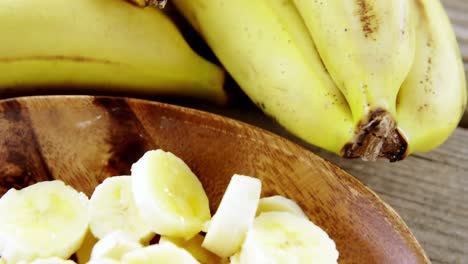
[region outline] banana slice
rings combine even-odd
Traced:
[[[94,260],[102,258],[106,258],[110,259],[121,260],[122,256],[127,253],[136,249],[144,247],[143,245],[136,241],[134,237],[122,231],[116,231],[109,234],[102,239],[98,241],[92,250],[91,256],[91,260]]]
[[[123,231],[133,236],[139,240],[150,240],[154,234],[151,229],[142,218],[133,198],[132,187],[132,178],[129,176],[114,176],[106,179],[99,185],[95,189],[90,199],[89,211],[90,217],[90,228],[95,237],[101,239],[113,232],[119,230]]]
[[[91,253],[94,246],[97,242],[98,241],[89,230],[88,231],[81,246],[75,254],[77,259],[78,264],[87,264],[90,259]]]
[[[121,262],[114,259],[105,258],[101,258],[99,259],[92,260],[88,262],[86,263],[88,264],[121,264]]]
[[[300,216],[285,212],[265,212],[255,219],[253,226],[248,232],[240,253],[239,263],[272,264],[308,263],[323,264],[337,263],[338,255],[334,241],[320,228],[310,221]]]
[[[67,260],[80,247],[88,228],[88,198],[71,187],[66,185],[61,181],[56,180],[36,183],[20,190],[10,189],[0,200],[0,239],[3,243],[0,255],[10,264],[14,264],[20,261],[30,261],[37,258],[59,257]]]
[[[29,263],[30,264],[76,264],[74,261],[70,260],[65,260],[61,258],[55,257],[50,257],[52,258],[38,259],[37,259]]]
[[[260,199],[256,215],[257,216],[264,212],[288,212],[309,219],[300,207],[296,202],[283,196],[279,195],[274,196],[266,197]]]
[[[240,264],[240,254],[239,252],[233,255],[229,258],[229,263],[232,264]]]
[[[186,250],[190,253],[200,262],[206,264],[218,264],[223,262],[223,259],[211,252],[201,246],[202,242],[203,242],[204,236],[198,234],[189,240],[185,240],[181,238],[176,238],[165,236],[161,236],[161,237],[158,243],[162,245],[166,243],[172,243],[179,247],[180,247]]]
[[[183,249],[178,247],[170,242],[165,242],[167,243],[153,245],[143,248],[135,250],[124,255],[122,261],[123,264],[136,264],[159,263],[166,263],[189,264],[195,264],[199,263],[190,253]]]
[[[159,149],[146,152],[137,162],[133,164],[131,170],[133,194],[137,205],[143,217],[154,232],[164,235],[189,239],[199,233],[202,228],[203,223],[210,219],[210,210],[207,196],[200,181],[185,163],[180,158],[169,152],[165,152]]]
[[[253,223],[258,205],[261,192],[261,180],[248,176],[234,175],[231,179],[218,208],[210,223],[204,240],[202,246],[221,257],[227,258],[238,251],[243,241],[247,231]]]
[[[0,259],[0,264],[6,264],[6,262],[1,256]]]

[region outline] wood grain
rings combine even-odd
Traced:
[[[263,182],[262,195],[283,194],[299,202],[308,216],[334,239],[340,252],[340,263],[430,263],[410,231],[397,214],[375,194],[346,172],[301,147],[271,133],[223,117],[184,108],[132,99],[83,96],[79,97],[58,97],[21,98],[0,102],[0,123],[7,128],[1,131],[2,139],[14,138],[20,129],[23,134],[20,149],[26,159],[13,164],[18,168],[3,170],[0,176],[0,194],[12,187],[23,187],[38,181],[50,179],[61,179],[77,189],[90,195],[94,187],[106,177],[128,173],[129,168],[146,150],[158,148],[173,152],[184,160],[200,178],[210,198],[211,211],[215,210],[231,176],[236,173],[259,177]],[[0,168],[11,168],[10,156],[18,151],[18,144],[8,145],[4,139],[0,145]],[[30,176],[25,179],[17,176],[19,171]]]
[[[459,45],[465,68],[465,75],[468,76],[468,1],[464,0],[441,0],[442,3],[447,12],[449,18],[452,23]],[[464,117],[460,123],[461,126],[468,128],[468,106],[467,106]],[[467,92],[468,90],[468,84],[467,86]]]

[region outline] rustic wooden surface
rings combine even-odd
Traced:
[[[215,210],[231,177],[235,173],[259,177],[262,181],[262,196],[281,194],[296,200],[311,219],[325,230],[335,241],[340,254],[340,263],[429,263],[420,246],[400,217],[378,197],[349,174],[314,154],[282,138],[253,127],[221,117],[188,109],[144,101],[98,97],[37,97],[7,100],[0,103],[0,182],[0,195],[10,188],[22,188],[38,181],[60,179],[91,196],[95,186],[109,176],[129,174],[131,165],[139,159],[147,150],[159,148],[172,152],[183,159],[199,177],[210,199],[211,210]]]

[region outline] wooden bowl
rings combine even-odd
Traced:
[[[293,143],[273,134],[237,121],[200,111],[165,104],[125,98],[82,96],[42,96],[11,99],[0,102],[0,196],[11,187],[21,188],[39,181],[59,179],[90,195],[96,186],[108,176],[129,174],[130,166],[147,150],[159,148],[172,152],[182,158],[200,178],[210,199],[211,211],[215,211],[231,176],[235,173],[259,177],[263,183],[263,195],[282,194],[297,201],[312,221],[322,227],[334,240],[340,253],[339,263],[430,263],[420,245],[400,217],[374,193],[345,171]]]

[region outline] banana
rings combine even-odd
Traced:
[[[225,263],[226,260],[222,259],[218,256],[213,253],[202,247],[202,243],[204,238],[202,235],[198,234],[189,240],[185,240],[180,238],[176,238],[165,236],[161,236],[159,242],[161,245],[168,242],[175,244],[177,246],[182,248],[186,250],[196,258],[200,263],[207,264],[214,264]]]
[[[113,259],[105,258],[99,258],[101,259],[90,260],[92,261],[87,262],[87,264],[121,264],[121,262]]]
[[[161,245],[158,244],[149,246],[144,248],[135,250],[124,255],[122,262],[124,264],[135,264],[158,263],[169,263],[192,264],[199,264],[199,262],[189,253],[185,250],[176,246],[169,242],[167,242]]]
[[[229,258],[230,264],[240,264],[240,252],[239,252],[235,254]]]
[[[244,239],[247,232],[254,220],[260,197],[261,191],[261,181],[256,178],[240,175],[233,175],[222,198],[218,208],[212,219],[202,245],[205,248],[219,256],[226,258],[236,253],[239,249]]]
[[[466,83],[462,61],[455,36],[449,20],[439,0],[410,0],[412,12],[417,21],[416,40],[416,53],[414,63],[399,92],[397,110],[399,130],[408,143],[408,153],[430,151],[444,142],[457,126],[466,108]]]
[[[259,200],[258,208],[257,209],[256,216],[259,216],[261,213],[274,211],[279,212],[287,212],[309,219],[299,205],[294,201],[283,196],[279,195],[274,196],[264,197]]]
[[[291,0],[238,0],[234,1],[204,0],[191,1],[181,0],[172,0],[176,6],[192,25],[204,38],[226,69],[249,97],[267,114],[273,117],[283,126],[297,136],[324,149],[339,153],[345,145],[354,138],[354,124],[350,109],[345,99],[328,74],[316,50],[307,28]],[[242,19],[238,18],[242,13]]]
[[[55,257],[50,257],[52,258],[38,259],[37,259],[29,263],[30,264],[75,264],[75,262],[71,260],[65,260],[61,258]]]
[[[252,263],[259,264],[275,263],[279,264],[300,263],[311,263],[326,264],[337,263],[338,255],[334,241],[320,228],[305,218],[290,213],[282,212],[266,212],[256,218],[252,227],[248,232],[239,255],[237,263],[244,264]]]
[[[223,86],[225,73],[221,68],[197,55],[188,45],[172,21],[156,8],[138,8],[125,1],[107,0],[78,0],[69,2],[60,0],[16,0],[0,2],[0,34],[2,38],[0,45],[0,93],[20,94],[27,91],[45,88],[50,92],[56,87],[76,88],[130,94],[162,96],[166,95],[195,97],[222,103],[227,99]]]
[[[80,247],[76,252],[76,256],[77,262],[79,264],[87,264],[90,259],[91,253],[94,246],[97,243],[98,239],[94,237],[90,231],[88,231]]]
[[[403,159],[415,151],[429,151],[445,141],[461,118],[460,111],[466,103],[466,91],[461,89],[465,82],[464,72],[460,68],[461,62],[457,45],[445,13],[438,0],[420,1],[418,6],[430,6],[426,11],[430,21],[420,22],[416,33],[418,9],[412,7],[411,1],[403,0],[385,1],[363,0],[350,1],[344,0],[315,1],[307,0],[260,0],[256,1],[240,0],[236,1],[202,0],[193,1],[173,0],[177,8],[206,41],[223,65],[253,102],[290,132],[307,142],[345,157],[372,161],[382,158],[394,161]],[[429,48],[422,44],[429,36],[423,32],[432,32],[434,45]],[[427,67],[429,52],[438,66]],[[429,79],[438,79],[430,83],[425,83],[427,73]],[[440,73],[448,65],[446,72]],[[431,122],[438,122],[432,127]]]
[[[413,16],[407,0],[380,1],[370,0],[359,0],[355,1],[341,0],[318,1],[298,0],[293,0],[306,24],[328,71],[346,98],[352,112],[353,118],[359,129],[354,143],[347,146],[344,151],[344,156],[350,158],[358,156],[368,160],[374,160],[383,155],[385,139],[399,139],[397,150],[404,152],[405,144],[396,130],[396,99],[399,90],[412,65],[415,52],[415,34]]]
[[[20,261],[31,261],[38,258],[60,257],[67,260],[80,246],[88,229],[88,199],[85,194],[78,192],[71,187],[66,185],[61,181],[57,180],[36,183],[20,190],[10,189],[0,200],[0,239],[3,243],[0,254],[9,264],[14,264]]]
[[[134,250],[138,249],[144,246],[136,240],[135,241],[135,237],[129,234],[122,231],[116,231],[111,233],[110,233],[96,243],[92,250],[91,256],[90,260],[102,259],[100,258],[114,259],[120,261],[123,255]]]
[[[147,151],[131,168],[132,184],[133,196],[143,218],[153,231],[158,234],[187,239],[191,238],[201,231],[204,222],[210,219],[211,215],[207,196],[200,181],[183,160],[171,153],[158,149]]]
[[[0,264],[6,264],[6,262],[1,256],[0,259]]]
[[[149,241],[154,235],[149,225],[143,219],[135,203],[132,190],[132,178],[129,176],[115,176],[107,178],[99,185],[95,189],[90,199],[89,210],[89,214],[90,218],[89,222],[90,228],[95,237],[102,239],[111,233],[119,230],[125,232],[133,237],[137,240],[144,241]]]

